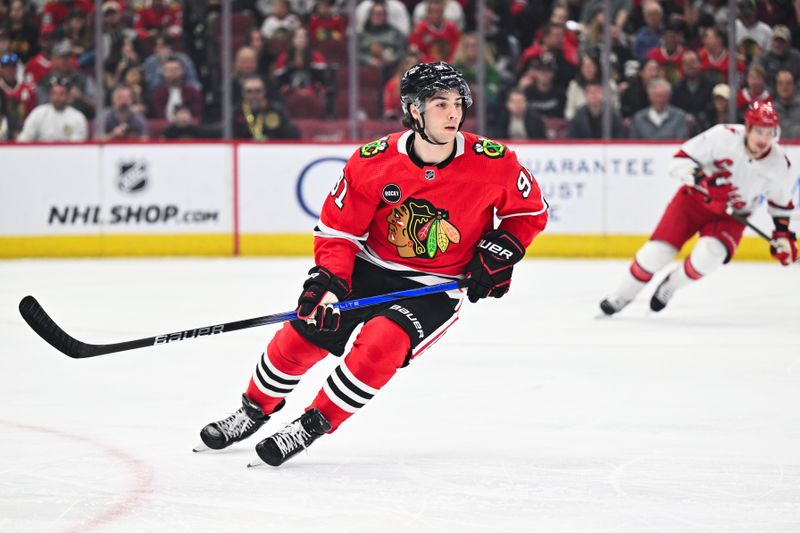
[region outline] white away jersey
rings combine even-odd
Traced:
[[[726,177],[735,186],[744,206],[736,210],[742,212],[752,212],[758,202],[759,196],[763,194],[769,202],[768,210],[771,216],[790,216],[792,206],[791,199],[793,180],[789,171],[790,163],[783,148],[774,140],[768,153],[760,159],[753,158],[745,149],[745,126],[737,124],[720,124],[707,130],[685,142],[674,158],[675,165],[680,165],[683,158],[688,157],[701,167],[706,175],[710,176],[714,175]]]

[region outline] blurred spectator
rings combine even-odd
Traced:
[[[296,29],[301,27],[302,23],[299,17],[290,11],[289,5],[287,0],[275,0],[273,6],[272,14],[265,19],[261,27],[261,32],[265,39],[288,39]]]
[[[394,74],[384,85],[382,102],[383,106],[383,119],[396,119],[402,116],[402,111],[400,97],[400,81],[404,73],[410,68],[420,62],[420,57],[418,53],[414,52],[409,52],[396,69]]]
[[[712,93],[712,107],[708,118],[706,124],[701,126],[699,129],[703,130],[718,124],[724,124],[729,123],[728,116],[728,104],[730,97],[730,90],[727,84],[721,83],[714,86]]]
[[[38,106],[29,114],[17,138],[17,142],[57,142],[61,141],[82,142],[87,139],[88,125],[86,118],[83,114],[68,104],[68,95],[69,91],[68,80],[55,78],[51,82],[49,89],[49,102]]]
[[[381,3],[385,5],[387,12],[387,20],[405,36],[409,36],[411,29],[411,19],[407,7],[399,0],[364,0],[356,6],[355,15],[355,23],[357,31],[362,31],[369,18],[369,14],[373,5],[377,3]]]
[[[285,94],[293,92],[300,92],[321,94],[325,88],[324,84],[327,64],[323,55],[312,47],[308,35],[308,31],[303,27],[299,27],[294,32],[289,46],[287,50],[278,55],[273,70],[277,86],[281,93]]]
[[[250,30],[245,46],[249,47],[255,52],[256,60],[256,71],[260,73],[266,73],[270,72],[272,64],[275,58],[270,47],[266,45],[265,41],[263,36],[258,28],[254,28]]]
[[[464,78],[472,88],[473,97],[484,98],[488,115],[492,118],[499,108],[500,76],[495,66],[494,58],[488,45],[484,47],[484,58],[485,90],[483,95],[476,94],[478,75],[478,35],[473,33],[462,35],[452,65],[463,74]]]
[[[257,77],[253,77],[244,81],[243,87],[244,99],[240,106],[235,111],[234,117],[233,132],[235,138],[262,141],[273,139],[295,139],[300,138],[297,129],[280,106],[276,105],[267,97],[263,80]]]
[[[751,37],[747,37],[739,42],[737,46],[736,53],[737,59],[747,65],[749,65],[753,62],[757,61],[763,53],[762,49]]]
[[[121,51],[126,40],[135,41],[137,35],[135,31],[126,25],[126,20],[123,16],[122,11],[122,5],[117,0],[106,0],[103,4],[101,10],[103,16],[102,21],[103,61],[107,60],[115,63],[119,61],[122,55]]]
[[[683,40],[683,25],[678,22],[671,22],[664,30],[661,46],[650,49],[647,55],[647,59],[655,59],[664,72],[665,79],[673,84],[677,83],[682,77],[682,66],[681,62],[685,49],[682,44]]]
[[[602,84],[595,81],[588,81],[585,87],[585,98],[586,104],[579,108],[568,124],[567,137],[571,139],[603,139],[603,114],[605,97]],[[624,127],[622,118],[618,111],[612,107],[611,114],[611,138],[624,138]]]
[[[541,41],[535,42],[523,52],[518,63],[519,72],[524,72],[528,69],[527,65],[530,61],[543,55],[548,55],[555,63],[555,83],[563,88],[567,86],[577,73],[577,65],[570,62],[565,56],[562,49],[565,37],[565,30],[563,26],[551,23],[546,23],[542,30],[542,36]]]
[[[776,83],[776,76],[779,70],[786,70],[792,73],[795,80],[800,80],[800,52],[791,46],[791,41],[792,37],[789,28],[783,25],[778,25],[773,28],[773,33],[770,48],[759,58],[758,63],[764,68],[768,87],[774,88]]]
[[[202,121],[203,97],[199,90],[185,82],[181,62],[175,58],[170,58],[162,65],[162,73],[165,83],[154,90],[151,96],[150,117],[157,119],[172,119],[177,105],[187,105],[196,119]]]
[[[312,13],[314,8],[315,0],[289,0],[288,4],[290,11],[298,15],[301,19],[306,20]],[[254,3],[256,11],[260,14],[262,19],[267,17],[274,12],[274,7],[278,0],[239,0],[239,5],[247,6]],[[337,0],[334,2],[342,7],[346,4],[347,0]]]
[[[121,85],[114,88],[112,95],[112,103],[111,108],[105,110],[101,120],[104,135],[103,140],[148,140],[148,126],[144,116],[133,111],[132,106],[133,101],[131,88]]]
[[[515,88],[510,90],[506,99],[504,108],[500,112],[495,126],[490,134],[493,138],[498,139],[520,140],[527,139],[547,139],[546,128],[541,115],[538,111],[529,105],[523,91]]]
[[[406,39],[401,32],[388,23],[385,5],[378,3],[373,5],[367,22],[364,27],[363,31],[358,33],[359,57],[360,64],[378,67],[384,75],[384,80],[392,72],[405,52],[406,44]]]
[[[627,22],[628,16],[631,12],[633,3],[632,0],[610,0],[610,8],[612,16],[611,25],[621,34]],[[598,11],[602,12],[604,0],[586,0],[579,3],[581,7],[580,14],[580,21],[586,24],[596,17]]]
[[[140,65],[130,65],[127,69],[122,72],[120,79],[120,83],[130,88],[132,95],[132,104],[131,109],[135,112],[146,116],[148,103],[150,100],[149,95],[144,84],[142,70]]]
[[[9,126],[9,122],[7,117],[6,106],[6,101],[4,93],[0,92],[0,143],[4,143],[10,140],[13,140],[11,129]]]
[[[694,133],[706,129],[701,126],[706,123],[712,97],[712,92],[714,85],[708,77],[700,68],[700,63],[696,52],[688,50],[683,54],[682,61],[683,79],[673,86],[671,104],[687,112],[690,128]]]
[[[529,64],[529,69],[520,81],[520,86],[524,91],[530,107],[535,108],[542,116],[550,118],[564,118],[565,94],[564,88],[555,84],[555,75],[556,63],[548,54],[535,57]]]
[[[29,82],[21,81],[18,75],[18,67],[20,60],[16,54],[8,53],[0,56],[0,88],[5,100],[5,114],[10,132],[9,139],[13,139],[21,128],[25,118],[36,106],[36,87]]]
[[[7,29],[10,42],[10,52],[15,53],[20,57],[23,63],[27,62],[32,57],[39,53],[39,45],[38,30],[34,24],[29,20],[25,11],[25,6],[22,0],[13,0],[10,5],[8,15]]]
[[[504,19],[498,11],[504,8],[499,1],[495,7],[487,3],[484,13],[486,32],[486,45],[490,47],[495,58],[496,67],[504,83],[510,86],[516,82],[516,66],[520,51],[520,46],[519,42],[510,31],[508,24],[504,23]]]
[[[567,88],[565,110],[564,115],[567,120],[572,119],[578,109],[586,103],[585,88],[589,83],[600,83],[602,86],[602,76],[599,65],[593,56],[588,55],[584,55],[581,60],[580,69],[575,79],[571,80]],[[615,109],[619,109],[619,95],[618,88],[614,80],[610,78],[609,96]]]
[[[94,37],[87,24],[87,19],[85,14],[79,9],[73,9],[70,13],[65,26],[64,33],[64,37],[69,40],[75,55],[79,57],[91,50],[94,45]]]
[[[797,94],[796,80],[791,72],[787,70],[782,70],[777,73],[776,80],[776,97],[774,101],[774,106],[780,120],[781,134],[781,138],[786,139],[800,139],[800,95]]]
[[[564,28],[564,33],[562,42],[560,47],[565,58],[573,65],[578,65],[580,61],[579,46],[579,39],[575,32],[566,27],[569,17],[569,11],[565,4],[554,2],[552,6],[549,21],[550,25]],[[542,40],[541,30],[539,30],[534,37],[535,40]]]
[[[37,104],[47,103],[49,94],[49,87],[54,79],[66,79],[69,85],[69,94],[68,101],[69,105],[81,112],[88,118],[94,117],[95,102],[93,95],[88,93],[87,78],[73,68],[74,60],[71,45],[68,40],[63,40],[53,47],[51,58],[51,69],[42,79],[37,88]]]
[[[145,83],[148,90],[152,91],[164,82],[161,72],[163,63],[170,57],[175,57],[180,61],[183,69],[186,82],[201,90],[201,88],[195,67],[192,61],[185,53],[174,50],[172,37],[161,35],[156,38],[154,52],[143,62],[143,68]]]
[[[94,0],[53,0],[47,1],[35,0],[41,10],[41,26],[54,30],[60,27],[67,19],[72,10],[79,10],[86,16],[94,12]]]
[[[627,42],[627,36],[615,26],[611,25],[611,52],[609,56],[613,77],[620,83],[625,77],[624,66],[630,61],[634,61],[638,64],[642,64],[634,59],[631,49]],[[606,48],[604,44],[604,14],[601,8],[596,13],[589,24],[585,26],[580,38],[580,47],[581,55],[591,54],[596,57],[601,57]],[[624,90],[621,85],[620,90]]]
[[[465,28],[465,19],[464,10],[461,4],[456,0],[444,0],[443,5],[443,15],[444,19],[452,23],[458,28],[461,33]],[[412,15],[412,22],[415,27],[420,22],[427,18],[427,14],[430,0],[424,0],[415,5]]]
[[[661,38],[663,15],[663,9],[657,1],[653,0],[645,0],[642,8],[644,16],[645,25],[638,29],[633,36],[632,51],[635,58],[640,61],[644,61],[647,57],[648,52],[652,49],[661,46]]]
[[[744,111],[755,102],[768,102],[772,101],[772,97],[766,87],[765,73],[763,67],[757,64],[753,64],[748,68],[746,81],[746,85],[740,89],[737,94],[736,101],[737,108],[742,119]]]
[[[701,67],[708,75],[714,83],[727,82],[729,57],[725,40],[719,30],[713,27],[709,27],[704,30],[702,36],[703,47],[699,53]],[[736,70],[741,73],[744,73],[744,63],[737,61]]]
[[[647,88],[650,106],[637,112],[633,118],[630,137],[634,139],[659,139],[663,140],[684,139],[688,137],[688,124],[686,114],[678,108],[670,105],[671,87],[667,81],[662,79],[656,79],[651,81]]]
[[[235,106],[240,104],[243,98],[242,84],[248,79],[255,76],[260,76],[260,72],[258,65],[257,53],[254,49],[248,46],[243,46],[237,51],[234,59],[232,77],[232,93],[233,103]]]
[[[42,31],[39,36],[40,52],[26,62],[24,68],[25,80],[37,85],[51,69],[51,52],[55,44],[55,36],[54,29],[50,31]]]
[[[120,83],[124,72],[132,66],[140,65],[141,63],[139,56],[135,49],[133,40],[126,38],[123,42],[120,52],[119,58],[110,58],[104,63],[104,67],[106,76],[105,81],[105,86],[108,91],[112,88]]]
[[[333,11],[333,0],[318,0],[313,14],[311,15],[308,26],[311,40],[315,43],[329,40],[340,41],[344,39],[347,28],[347,21],[343,16]],[[406,36],[402,35],[405,41]]]
[[[638,72],[638,75],[635,71],[635,63],[629,63],[630,72],[626,66],[626,72],[627,86],[622,92],[620,96],[620,107],[621,113],[624,118],[632,117],[635,113],[645,108],[649,105],[649,100],[647,92],[647,88],[652,81],[659,78],[663,78],[663,74],[659,66],[655,60],[647,60]]]
[[[182,35],[182,13],[180,4],[167,0],[146,0],[143,4],[139,6],[136,12],[133,27],[137,34],[140,40],[153,39],[160,34],[166,34],[178,38]]]
[[[170,140],[186,140],[200,138],[200,134],[199,129],[193,116],[190,107],[184,104],[179,104],[175,108],[173,117],[170,120],[170,124],[164,132],[164,138]]]
[[[765,50],[769,47],[772,34],[772,27],[757,19],[756,6],[756,0],[738,0],[737,5],[738,18],[735,22],[736,30],[736,42],[737,46],[746,39],[752,39],[758,46],[761,50]]]
[[[454,54],[461,36],[460,30],[451,22],[447,21],[444,17],[444,0],[428,0],[426,18],[416,25],[413,32],[409,38],[409,47],[419,51],[423,62],[445,61],[450,62]]]

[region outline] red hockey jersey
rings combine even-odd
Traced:
[[[431,274],[430,279],[416,278],[425,284],[442,282],[435,276],[462,277],[480,238],[495,226],[495,215],[500,221],[499,228],[510,232],[527,247],[547,223],[547,204],[534,177],[518,160],[514,152],[500,143],[465,132],[457,133],[455,153],[449,163],[419,167],[407,153],[411,131],[392,134],[361,147],[352,155],[325,202],[315,234],[315,261],[350,282],[355,255],[383,268],[410,275]]]

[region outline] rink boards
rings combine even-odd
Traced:
[[[319,209],[356,145],[345,144],[243,143],[196,143],[49,145],[0,145],[0,257],[119,256],[150,255],[310,255],[312,247],[310,232],[317,220]],[[632,254],[650,233],[678,184],[666,176],[665,170],[677,143],[558,143],[511,144],[519,159],[535,174],[550,205],[550,223],[531,251],[531,255],[571,257],[622,257]],[[761,260],[770,256],[764,242],[748,233],[736,257]],[[786,146],[795,175],[799,177],[800,144]],[[770,231],[772,223],[762,207],[752,219],[755,224]],[[800,204],[795,183],[795,205]]]

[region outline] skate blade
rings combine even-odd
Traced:
[[[256,468],[264,466],[266,466],[266,463],[265,463],[259,459],[256,459],[247,464],[247,468]]]
[[[198,444],[192,449],[193,452],[198,453],[209,451],[212,449],[210,448],[203,443],[202,442]]]

